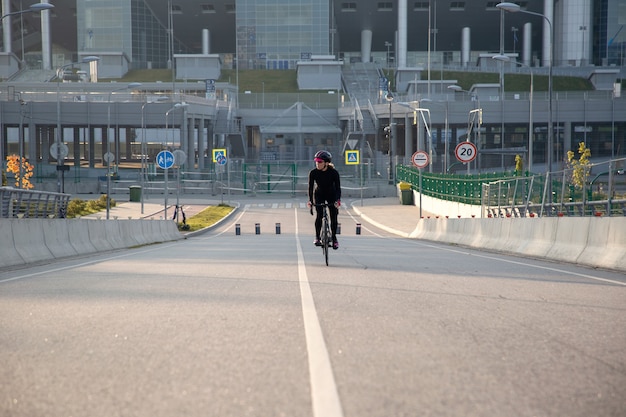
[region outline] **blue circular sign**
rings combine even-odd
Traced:
[[[174,164],[174,154],[168,150],[164,150],[159,152],[156,158],[156,163],[160,168],[165,169],[171,168]]]

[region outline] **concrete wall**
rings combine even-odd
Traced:
[[[453,218],[447,219],[441,218],[420,219],[415,231],[409,237],[462,245],[476,248],[521,255],[615,270],[626,271],[626,217],[584,217],[500,218],[473,219],[469,218]]]
[[[0,236],[6,237],[0,240],[0,268],[62,258],[70,256],[90,254],[109,250],[129,248],[135,246],[177,240],[182,238],[175,223],[171,221],[149,220],[112,220],[68,219],[0,219]]]
[[[563,217],[507,218],[480,218],[481,207],[440,200],[422,195],[422,209],[437,216],[420,220],[415,230],[409,237],[443,242],[490,250],[572,263],[595,267],[626,271],[626,217]],[[419,205],[419,193],[414,191],[414,202]]]

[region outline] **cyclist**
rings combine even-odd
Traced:
[[[315,154],[314,159],[316,167],[310,171],[308,182],[308,192],[309,200],[307,204],[310,208],[313,204],[319,204],[328,203],[330,218],[333,249],[337,250],[339,246],[336,235],[338,223],[337,219],[341,196],[340,176],[332,163],[332,156],[330,152],[322,150]],[[317,246],[321,246],[320,236],[324,206],[316,206],[315,232],[316,236],[314,243]]]

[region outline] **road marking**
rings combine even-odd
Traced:
[[[496,256],[478,254],[482,250],[478,248],[468,248],[468,250],[472,250],[475,252],[470,252],[457,249],[448,248],[431,244],[420,242],[411,242],[414,244],[455,253],[463,254],[491,260],[543,270],[585,278],[593,280],[622,286],[626,286],[626,282],[618,281],[599,277],[587,274],[579,273],[553,267],[537,265],[527,262],[500,258]],[[501,256],[516,257],[527,259],[519,255],[504,253]],[[536,261],[553,262],[549,259],[535,259],[529,258]],[[572,264],[572,267],[582,268],[584,266]],[[444,245],[447,243],[441,242],[440,245]]]
[[[328,353],[309,283],[298,231],[298,213],[295,209],[295,232],[298,263],[298,272],[303,316],[308,356],[313,413],[313,417],[344,417]]]
[[[65,266],[26,274],[5,279],[0,279],[0,284],[3,283],[9,282],[51,273],[74,269],[109,261],[112,260],[154,251],[172,246],[176,243],[174,243],[164,246],[153,247],[148,249],[136,251],[126,252],[122,254],[111,256],[102,257],[97,259]],[[97,253],[85,255],[86,256],[92,256],[97,255]]]

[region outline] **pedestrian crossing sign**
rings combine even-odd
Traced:
[[[359,150],[347,150],[345,154],[345,161],[346,165],[356,165],[360,164],[360,155]]]
[[[213,149],[212,156],[212,161],[215,163],[217,163],[226,158],[226,149]]]

